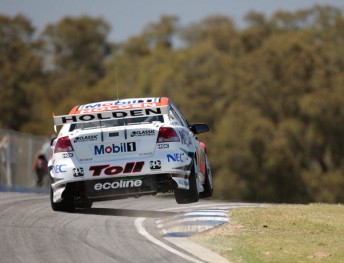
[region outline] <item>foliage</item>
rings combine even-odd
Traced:
[[[22,16],[10,17],[0,16],[0,83],[1,112],[7,112],[0,118],[0,127],[49,135],[51,131],[51,112],[64,115],[76,104],[127,97],[170,96],[192,122],[207,122],[212,132],[199,137],[207,144],[215,182],[215,197],[233,200],[280,202],[343,202],[344,168],[342,161],[344,157],[344,103],[342,99],[344,83],[344,18],[342,10],[329,6],[315,6],[294,12],[278,11],[269,18],[260,13],[250,12],[245,17],[248,26],[239,30],[231,18],[224,16],[210,16],[198,22],[182,27],[178,23],[178,16],[164,15],[157,22],[147,25],[141,34],[132,37],[123,43],[110,43],[107,39],[110,27],[103,19],[84,16],[75,18],[67,16],[55,24],[48,25],[36,40],[34,29],[28,19]]]
[[[46,87],[47,92],[46,97],[49,105],[44,112],[45,116],[51,118],[51,113],[64,114],[77,104],[87,103],[96,99],[91,96],[97,92],[94,87],[106,74],[105,66],[105,61],[111,53],[111,48],[106,39],[110,29],[108,24],[100,18],[93,18],[82,16],[76,18],[66,17],[57,23],[48,25],[39,37],[43,44],[42,53],[46,61],[45,70],[48,74],[46,79],[48,83]]]
[[[29,20],[19,15],[12,18],[0,15],[0,99],[1,103],[0,108],[1,116],[0,123],[1,127],[16,130],[22,130],[27,122],[32,121],[32,111],[35,106],[35,102],[30,98],[36,98],[41,88],[39,84],[42,74],[42,65],[41,60],[36,54],[36,44],[33,38],[34,29]],[[36,87],[32,91],[32,86]]]

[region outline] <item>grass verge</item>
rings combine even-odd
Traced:
[[[312,205],[280,205],[264,207],[250,208],[240,208],[231,210],[229,215],[230,221],[229,223],[205,232],[195,235],[190,238],[193,242],[197,243],[221,255],[232,262],[243,262],[247,263],[272,262],[286,263],[295,262],[344,262],[344,205],[310,204]]]

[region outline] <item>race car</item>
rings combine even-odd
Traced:
[[[75,106],[68,115],[54,116],[54,127],[62,126],[56,139],[52,141],[51,149],[52,153],[48,165],[51,182],[50,189],[51,208],[55,211],[73,211],[77,208],[91,208],[93,202],[151,195],[159,193],[174,193],[175,200],[179,204],[197,202],[200,197],[212,197],[213,189],[212,176],[205,144],[199,141],[197,135],[209,131],[208,125],[201,123],[190,125],[171,99],[164,97],[157,98],[138,98],[99,102]]]

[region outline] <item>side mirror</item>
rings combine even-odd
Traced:
[[[209,131],[209,126],[206,124],[194,124],[190,126],[191,131],[195,134],[197,134],[204,133]]]

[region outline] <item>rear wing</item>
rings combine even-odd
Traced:
[[[168,106],[164,106],[160,107],[141,108],[133,109],[124,109],[109,111],[94,112],[78,114],[61,115],[57,116],[53,116],[54,122],[54,126],[69,124],[78,123],[92,122],[97,121],[104,121],[114,119],[134,118],[137,117],[154,116],[159,115],[168,114]]]

